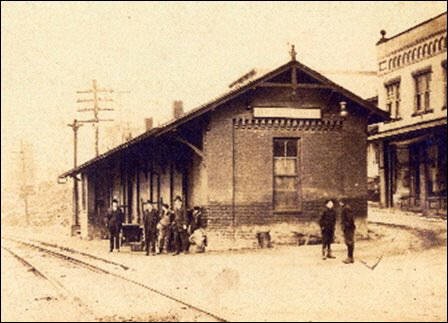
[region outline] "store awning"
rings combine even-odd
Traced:
[[[370,141],[374,141],[385,138],[392,137],[409,133],[416,131],[433,128],[440,126],[447,126],[447,117],[443,117],[437,119],[429,120],[404,126],[384,131],[371,136],[367,139]]]

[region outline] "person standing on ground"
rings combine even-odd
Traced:
[[[158,235],[158,243],[159,249],[158,253],[160,254],[162,253],[164,248],[168,253],[168,244],[169,232],[172,220],[172,214],[167,204],[162,204],[162,209],[160,213],[160,220],[158,224],[157,223]]]
[[[182,252],[188,253],[189,243],[188,239],[188,235],[187,228],[188,230],[188,225],[186,217],[186,213],[182,203],[182,200],[180,196],[176,196],[174,203],[174,220],[172,225],[174,238],[174,242],[176,250],[173,255],[177,255]]]
[[[107,213],[107,225],[109,230],[110,246],[110,252],[113,252],[114,246],[115,241],[115,249],[120,250],[120,234],[122,226],[124,219],[124,215],[118,205],[118,201],[115,197],[112,202],[111,210]]]
[[[331,258],[336,258],[332,255],[331,248],[331,244],[334,239],[334,235],[336,220],[336,213],[334,209],[334,204],[332,200],[327,200],[325,203],[325,209],[323,212],[319,221],[320,226],[322,235],[322,259]]]
[[[342,199],[339,203],[341,210],[341,226],[343,231],[345,243],[347,247],[347,258],[343,262],[347,264],[354,263],[354,259],[353,255],[354,251],[354,238],[356,226],[355,223],[353,213],[349,205]]]
[[[154,256],[156,251],[155,243],[156,245],[157,234],[158,212],[155,207],[153,202],[148,200],[144,205],[145,207],[143,216],[143,220],[145,236],[145,245],[146,255],[149,256],[149,249]]]

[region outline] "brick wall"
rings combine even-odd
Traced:
[[[197,160],[192,167],[196,171],[188,178],[193,202],[204,206],[204,212],[208,219],[208,231],[214,236],[210,241],[231,240],[236,241],[240,238],[246,238],[252,243],[256,230],[278,230],[277,241],[289,241],[292,231],[318,231],[316,223],[324,204],[325,199],[345,197],[350,201],[357,217],[365,218],[367,211],[366,118],[352,102],[348,104],[349,115],[341,124],[339,118],[339,108],[337,95],[333,95],[333,100],[311,93],[298,93],[298,98],[291,103],[291,89],[256,89],[238,97],[211,113],[203,141],[204,166]],[[273,209],[273,139],[280,137],[299,138],[299,177],[300,183],[299,192],[301,204],[296,213],[276,213]],[[308,123],[301,121],[293,123],[278,122],[268,126],[255,123],[245,126],[235,125],[235,119],[252,120],[251,104],[262,104],[276,106],[279,102],[300,106],[320,106],[322,110],[322,121]],[[169,198],[168,169],[160,173],[161,195],[166,202]],[[92,194],[96,193],[91,186],[89,190],[89,214],[94,214]],[[98,230],[98,222],[90,218],[91,234],[95,235]],[[114,188],[111,192],[116,193],[119,181],[114,176]],[[175,180],[176,195],[180,189],[180,182]]]
[[[340,127],[329,128],[316,126],[307,128],[278,126],[272,127],[260,126],[234,127],[234,119],[244,118],[250,120],[253,112],[247,108],[249,102],[259,102],[266,104],[289,99],[290,92],[277,89],[263,89],[260,93],[255,90],[248,94],[232,101],[212,114],[209,129],[205,137],[205,151],[207,164],[208,200],[206,211],[209,221],[209,231],[227,231],[230,238],[251,237],[255,228],[262,230],[276,225],[285,224],[291,227],[304,228],[310,227],[314,230],[325,200],[329,198],[347,198],[358,218],[367,217],[367,172],[366,157],[367,139],[366,128],[367,124],[365,116],[360,109],[352,104],[348,105],[349,115]],[[276,214],[273,209],[273,140],[277,137],[291,137],[300,139],[300,183],[301,211],[296,213]],[[322,107],[323,119],[328,122],[339,119],[339,108],[337,100],[326,102],[325,98],[309,95],[310,102],[300,102],[301,105],[318,105]],[[270,97],[268,91],[275,91]]]
[[[297,234],[320,236],[320,230],[318,222],[321,213],[323,209],[322,205],[324,201],[319,200],[305,203],[306,213],[311,216],[306,217],[302,214],[283,214],[266,213],[266,207],[259,205],[253,205],[235,206],[236,226],[232,225],[232,205],[218,205],[208,206],[204,208],[204,214],[208,216],[209,224],[207,228],[208,242],[208,250],[220,250],[250,248],[257,248],[258,244],[256,236],[257,232],[269,231],[270,233],[273,245],[295,245],[298,243]],[[367,225],[365,217],[357,217],[356,221],[358,237],[367,237]],[[335,236],[335,242],[343,242],[343,234],[340,227],[340,219],[338,214]],[[354,205],[354,210],[355,214],[361,214],[356,210],[361,210],[366,208],[358,205],[364,205],[363,200],[355,201],[349,201],[350,205]]]

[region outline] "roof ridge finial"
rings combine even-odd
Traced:
[[[388,39],[386,37],[386,32],[383,28],[380,32],[381,36],[380,40],[376,43],[378,45],[382,43],[387,41]]]
[[[295,45],[293,44],[292,43],[291,48],[290,52],[289,52],[291,56],[291,60],[294,61],[296,61],[296,57],[297,53],[295,50]]]

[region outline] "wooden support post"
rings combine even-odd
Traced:
[[[127,178],[127,199],[126,203],[128,212],[128,223],[132,223],[133,217],[133,181],[131,173],[130,175],[130,170],[131,169],[127,168],[126,176]]]
[[[387,160],[386,167],[386,171],[387,185],[386,189],[387,193],[386,199],[387,207],[392,207],[394,206],[393,201],[393,196],[394,174],[394,166],[395,168],[394,161],[394,156],[393,152],[392,147],[391,145],[387,145],[386,148],[386,162]]]
[[[380,192],[380,206],[383,207],[387,207],[387,174],[387,166],[385,146],[383,142],[379,142],[378,144],[379,164],[379,176],[380,184],[379,182],[380,188],[379,186]]]
[[[136,195],[137,219],[137,223],[141,224],[141,218],[140,199],[140,169],[138,165],[136,168]]]
[[[151,160],[151,164],[149,172],[149,192],[150,200],[153,201],[154,201],[154,194],[153,185],[154,185],[153,178],[154,180],[153,171],[153,160]]]
[[[79,225],[79,203],[78,184],[78,180],[75,175],[73,178],[73,213],[74,211],[73,218],[73,224],[72,229],[73,230],[78,229]],[[74,235],[73,232],[74,231],[72,231],[72,235]]]
[[[183,167],[182,170],[182,198],[184,202],[184,206],[185,208],[189,207],[188,202],[189,197],[188,194],[188,183],[189,185],[188,176],[187,167]],[[191,207],[193,207],[192,205]]]
[[[170,206],[172,206],[174,201],[174,191],[173,193],[174,187],[174,177],[173,179],[174,173],[173,163],[174,162],[170,161]]]
[[[157,173],[157,193],[158,203],[160,204],[161,202],[161,198],[160,194],[161,196],[160,180],[160,173]],[[161,209],[161,204],[160,206],[159,204],[159,209]]]
[[[427,214],[427,198],[428,194],[427,189],[427,166],[426,168],[427,151],[426,147],[424,144],[419,147],[419,174],[420,180],[419,178],[420,188],[420,204],[423,214]]]

